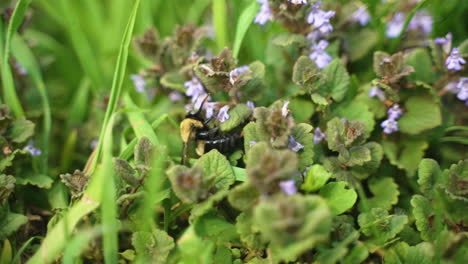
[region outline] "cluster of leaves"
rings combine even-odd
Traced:
[[[150,29],[133,40],[145,87],[153,89],[154,99],[133,103],[134,92],[124,93],[125,112],[114,115],[84,169],[51,178],[36,172],[27,174],[22,168],[25,144],[33,136],[34,124],[23,118],[13,118],[7,106],[0,104],[0,239],[5,241],[0,252],[0,260],[11,260],[11,243],[22,231],[30,236],[32,214],[15,197],[16,193],[45,191],[49,197],[47,227],[37,233],[48,236],[64,230],[71,247],[42,244],[40,249],[30,248],[46,260],[55,259],[60,247],[65,248],[64,261],[72,261],[81,255],[91,262],[148,263],[225,264],[308,263],[465,263],[468,259],[468,172],[466,106],[446,89],[447,85],[466,75],[468,67],[459,72],[446,69],[447,50],[416,30],[389,44],[382,38],[384,23],[374,20],[372,27],[362,29],[348,19],[361,3],[356,1],[326,3],[328,9],[337,10],[335,32],[329,36],[330,44],[326,51],[334,58],[321,70],[309,56],[311,43],[307,36],[314,29],[305,23],[312,1],[269,0],[263,0],[271,7],[272,18],[284,28],[269,36],[265,62],[242,63],[229,48],[219,49],[218,55],[212,56],[209,28],[190,25],[176,27],[172,36],[161,37],[156,29]],[[182,151],[184,145],[204,143],[193,134],[188,143],[181,141],[175,121],[184,121],[183,103],[189,111],[197,107],[186,83],[197,79],[203,88],[204,105],[199,105],[200,117],[215,109],[206,122],[218,142],[234,136],[243,138],[243,144],[211,150],[199,157]],[[373,16],[391,17],[388,9],[412,10],[414,3],[397,5],[390,2],[379,6],[369,6]],[[397,132],[385,133],[383,123],[393,105],[402,109]],[[461,56],[468,59],[468,41],[459,44]],[[76,208],[89,211],[75,218],[67,218]],[[217,117],[224,105],[229,107],[226,121]],[[176,91],[181,97],[172,105],[167,96]],[[371,89],[380,89],[380,96],[370,97]],[[155,111],[142,111],[138,103]],[[150,125],[155,114],[163,114]],[[89,190],[105,190],[97,195]],[[108,139],[117,134],[120,140]],[[127,115],[130,125],[121,117]],[[112,130],[113,121],[119,129]]]

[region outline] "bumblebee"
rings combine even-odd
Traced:
[[[189,145],[194,142],[196,143],[196,153],[200,156],[213,149],[216,149],[222,153],[230,153],[242,146],[243,142],[242,126],[227,132],[221,131],[220,126],[210,127],[209,125],[212,120],[212,118],[206,120],[202,117],[201,112],[203,104],[195,113],[189,112],[180,125],[180,132],[182,140],[184,144],[182,162],[185,166],[187,162],[189,151]]]

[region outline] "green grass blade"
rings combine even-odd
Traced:
[[[65,22],[65,26],[75,52],[77,54],[79,62],[82,68],[85,73],[90,79],[92,81],[93,87],[96,91],[104,87],[104,78],[98,63],[98,58],[97,60],[90,42],[80,25],[80,20],[73,6],[72,1],[66,0],[60,0],[60,5],[62,13],[62,18]]]
[[[102,146],[105,131],[110,118],[115,111],[122,91],[122,85],[124,80],[128,57],[130,44],[132,39],[132,35],[140,0],[136,0],[125,31],[124,36],[121,43],[118,57],[114,73],[111,92],[102,127],[96,152],[97,153],[91,166],[91,171],[96,167],[96,162],[99,158]]]
[[[85,78],[81,82],[75,94],[71,103],[70,111],[68,113],[67,126],[67,132],[79,125],[85,120],[88,110],[90,83],[89,79]]]
[[[38,89],[42,103],[43,114],[42,135],[41,149],[42,149],[40,172],[44,174],[48,174],[48,164],[50,136],[52,123],[51,111],[46,87],[43,80],[39,64],[37,62],[31,50],[22,38],[18,34],[13,38],[12,43],[15,48],[12,51],[12,53],[23,67],[26,69],[33,82],[35,87]]]
[[[39,239],[42,237],[36,236],[30,238],[25,242],[23,243],[21,247],[16,253],[12,261],[11,262],[12,264],[19,263],[19,261],[23,252],[24,252],[35,239]],[[0,262],[1,264],[1,260]]]
[[[222,50],[223,48],[228,46],[227,25],[227,10],[226,1],[224,0],[213,0],[212,13],[213,11],[213,23],[215,31],[215,37],[218,50]]]
[[[147,121],[142,112],[130,111],[127,112],[127,116],[135,133],[138,138],[144,136],[148,137],[151,142],[155,145],[159,145],[159,141],[150,123]],[[137,109],[137,106],[133,102],[127,93],[124,97],[124,102],[127,108],[133,109]]]
[[[62,261],[63,264],[75,264],[77,260],[81,254],[89,245],[90,241],[99,235],[100,231],[98,228],[94,227],[94,228],[90,230],[86,230],[78,232],[70,241],[67,245],[66,249],[65,249]]]
[[[235,39],[234,38],[233,54],[234,58],[237,58],[241,47],[242,42],[248,29],[251,25],[252,24],[258,10],[258,6],[257,2],[253,1],[250,5],[246,7],[240,16],[237,25]]]
[[[187,18],[188,22],[190,22],[194,24],[198,24],[199,23],[202,16],[205,11],[209,6],[212,0],[198,0],[194,1],[190,8],[188,12]]]
[[[11,43],[13,36],[17,31],[23,21],[26,10],[31,2],[31,0],[19,0],[16,5],[9,23],[6,34],[6,39],[4,45],[3,57],[2,64],[2,82],[4,97],[5,100],[15,115],[15,116],[19,118],[25,115],[17,94],[14,82],[13,77],[9,63],[9,59]]]
[[[99,177],[106,183],[101,185],[102,203],[101,208],[103,235],[103,246],[104,258],[106,263],[117,263],[118,245],[118,231],[117,212],[115,179],[112,158],[113,158],[112,151],[113,138],[112,134],[113,124],[113,118],[111,118],[105,132],[105,135],[103,145],[103,158]]]

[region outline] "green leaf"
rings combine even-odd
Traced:
[[[314,62],[307,56],[301,56],[296,62],[293,69],[293,74],[292,78],[293,82],[300,86],[307,87],[314,83],[315,81],[318,77],[318,69]]]
[[[300,122],[307,122],[311,118],[314,113],[315,109],[314,104],[309,100],[304,99],[302,98],[296,97],[290,100],[289,109],[290,109],[295,121],[299,123]]]
[[[228,120],[223,123],[220,124],[220,127],[221,131],[230,131],[242,124],[246,122],[246,121],[252,114],[252,109],[247,106],[248,105],[242,104],[238,104],[232,109],[228,112],[230,117]]]
[[[415,135],[438,126],[441,125],[442,120],[440,106],[429,98],[415,96],[408,99],[405,105],[406,112],[402,116],[398,121],[399,126],[401,132],[409,134]]]
[[[13,122],[9,131],[9,136],[12,140],[14,142],[18,143],[22,143],[26,141],[34,134],[34,130],[35,126],[31,121],[24,119],[18,119],[14,121]]]
[[[302,190],[310,192],[313,192],[318,190],[324,186],[327,181],[331,178],[332,174],[326,170],[326,168],[321,165],[317,164],[309,168],[306,174],[304,183],[301,187]]]
[[[385,75],[385,71],[384,73],[382,66],[381,68],[381,64],[384,58],[387,58],[391,56],[388,53],[380,51],[376,51],[373,55],[373,69],[377,76],[378,75],[380,77],[384,77]]]
[[[309,166],[313,164],[314,156],[314,151],[313,134],[311,133],[313,128],[310,124],[300,123],[294,127],[292,131],[292,135],[296,141],[303,145],[305,147],[297,153],[299,158],[299,171],[303,171]]]
[[[441,172],[440,168],[438,164],[435,160],[429,159],[423,159],[420,163],[418,169],[418,179],[417,181],[420,187],[421,192],[427,197],[429,198],[433,197],[435,187],[436,183],[441,181]]]
[[[347,148],[353,145],[357,145],[363,142],[365,137],[365,125],[360,121],[351,121],[340,119],[336,117],[327,122],[327,128],[326,133],[327,137],[328,147],[331,150],[341,152]]]
[[[133,169],[127,161],[119,158],[114,158],[113,160],[114,168],[115,172],[128,184],[132,186],[137,186],[139,182],[137,178],[136,177],[136,173],[135,169]]]
[[[365,144],[362,146],[368,149],[369,149],[371,157],[370,161],[366,162],[363,166],[355,166],[351,169],[351,173],[356,177],[360,179],[364,179],[368,177],[371,173],[375,172],[380,166],[382,158],[383,158],[383,149],[381,145],[375,142],[369,142]]]
[[[411,75],[409,77],[410,80],[417,81],[415,80],[431,83],[435,80],[436,76],[432,70],[432,61],[428,51],[422,48],[418,48],[411,52],[405,59],[405,64],[412,66],[414,68],[415,72]]]
[[[143,165],[150,166],[152,161],[151,157],[154,147],[149,138],[145,136],[141,136],[143,137],[140,137],[135,147],[134,151],[134,155],[135,165]]]
[[[323,88],[330,92],[332,97],[336,101],[341,101],[344,97],[349,87],[350,82],[350,78],[348,72],[339,59],[335,59],[323,69],[323,72],[326,76],[326,81]]]
[[[463,201],[468,203],[468,160],[463,160],[455,164],[453,164],[448,170],[444,171],[443,175],[443,179],[448,180],[446,192],[452,199]]]
[[[8,213],[0,218],[0,239],[3,239],[17,231],[20,227],[28,222],[28,218],[25,216],[20,214],[12,213]]]
[[[406,138],[408,139],[399,140],[398,144],[394,142],[386,140],[382,140],[382,146],[385,154],[391,163],[401,169],[404,169],[409,176],[413,176],[417,169],[418,165],[424,156],[425,152],[429,145],[427,141],[422,138]]]
[[[344,164],[347,166],[351,166],[362,165],[366,163],[367,162],[371,161],[371,150],[363,146],[356,146],[350,148],[349,151],[343,151],[339,156],[339,160]],[[346,153],[346,157],[341,154]]]
[[[236,59],[237,58],[241,47],[242,42],[245,36],[257,13],[258,8],[258,4],[255,2],[251,2],[251,4],[244,9],[241,14],[237,22],[236,32],[234,41],[233,50],[233,55]]]
[[[368,236],[372,236],[372,243],[379,245],[383,245],[387,241],[394,238],[398,233],[400,233],[408,222],[408,217],[405,215],[388,215],[387,211],[381,208],[372,208],[369,212],[361,213],[358,217],[358,222],[361,229],[364,234]]]
[[[216,150],[212,150],[198,159],[194,166],[198,166],[203,170],[203,175],[210,176],[215,176],[214,184],[217,190],[228,190],[230,185],[231,185],[235,182],[235,178],[234,173],[230,164],[226,157]]]
[[[354,206],[357,199],[357,193],[352,189],[346,189],[347,183],[342,181],[338,182],[331,182],[327,184],[321,188],[319,193],[322,197],[326,199],[328,205],[333,215],[339,215],[345,212]]]
[[[167,258],[170,252],[175,246],[173,238],[168,235],[165,231],[159,230],[155,230],[152,232],[139,231],[132,234],[132,244],[134,247],[137,255],[137,259],[139,263],[149,263],[162,264],[166,263]]]
[[[354,33],[354,30],[349,36],[349,49],[350,60],[353,62],[362,58],[370,52],[375,46],[378,42],[378,35],[375,31],[365,28]]]
[[[238,215],[236,219],[236,226],[237,232],[240,236],[241,241],[250,248],[256,249],[260,248],[264,245],[261,240],[259,231],[254,227],[253,223],[253,219],[252,212],[251,211],[247,212],[244,212]]]
[[[0,263],[3,264],[13,263],[12,260],[13,259],[12,252],[12,248],[10,243],[8,239],[5,239],[3,243],[3,246],[0,253]]]
[[[260,195],[254,186],[246,182],[242,183],[243,184],[238,185],[231,190],[228,196],[229,203],[235,208],[241,211],[246,211],[251,208],[252,208],[255,203]]]
[[[29,184],[34,185],[40,188],[48,189],[52,186],[53,180],[49,176],[41,174],[35,173],[31,173],[21,177],[17,177],[15,182],[19,185],[27,185]]]
[[[275,45],[285,47],[295,44],[300,45],[298,46],[303,46],[307,44],[307,39],[303,36],[305,35],[298,34],[284,33],[280,33],[272,38],[271,42]]]
[[[400,242],[390,248],[386,253],[388,253],[384,257],[384,263],[392,264],[409,263],[413,263],[430,264],[434,263],[432,257],[434,253],[434,249],[431,244],[427,243],[421,243],[415,246],[410,246],[405,242]]]
[[[362,101],[354,100],[348,104],[340,104],[334,111],[339,117],[348,119],[349,121],[356,120],[363,122],[365,126],[366,138],[370,136],[370,135],[374,129],[375,123],[375,119],[374,115],[369,109],[369,107]]]
[[[237,233],[235,225],[228,222],[220,217],[213,214],[207,214],[200,217],[194,222],[194,228],[197,236],[205,240],[211,240],[217,244],[221,244],[229,242],[233,243],[234,242],[239,240],[239,236]]]
[[[185,92],[186,91],[186,87],[184,85],[185,81],[186,81],[183,75],[178,72],[167,72],[162,76],[160,81],[162,85],[163,85],[168,88],[176,90],[181,92]]]
[[[180,250],[181,257],[181,261],[178,263],[189,264],[213,264],[213,256],[215,248],[215,243],[209,240],[204,240],[197,236],[194,229],[193,225],[187,228],[183,234],[177,242],[178,249]]]
[[[348,264],[361,263],[365,261],[368,258],[369,254],[368,250],[364,243],[358,241],[351,251],[350,251],[348,255],[344,257],[343,261],[342,259],[343,264]]]
[[[14,152],[6,156],[3,156],[0,161],[0,173],[4,171],[7,168],[11,166],[13,161],[16,156],[17,153],[21,151],[19,150],[15,150]]]
[[[287,262],[294,260],[303,253],[312,249],[319,243],[327,240],[331,227],[331,216],[325,200],[317,196],[312,195],[308,196],[296,195],[291,196],[277,196],[276,199],[264,199],[255,207],[253,217],[255,226],[261,232],[262,236],[265,240],[270,242],[269,246],[271,250],[272,257],[276,262],[283,261]],[[282,208],[288,208],[287,212]]]
[[[367,200],[368,208],[381,208],[386,210],[390,210],[393,205],[397,204],[399,195],[398,186],[394,181],[394,179],[389,177],[382,178],[372,178],[369,182],[369,188],[374,197]],[[362,205],[360,210],[363,211]]]

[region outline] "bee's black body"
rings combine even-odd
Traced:
[[[205,146],[205,153],[213,149],[216,149],[222,153],[228,153],[237,148],[237,147],[242,145],[242,141],[243,139],[239,131],[224,134],[220,133],[218,129],[214,128],[215,129],[202,130],[198,132],[195,136],[197,140],[204,140]]]

